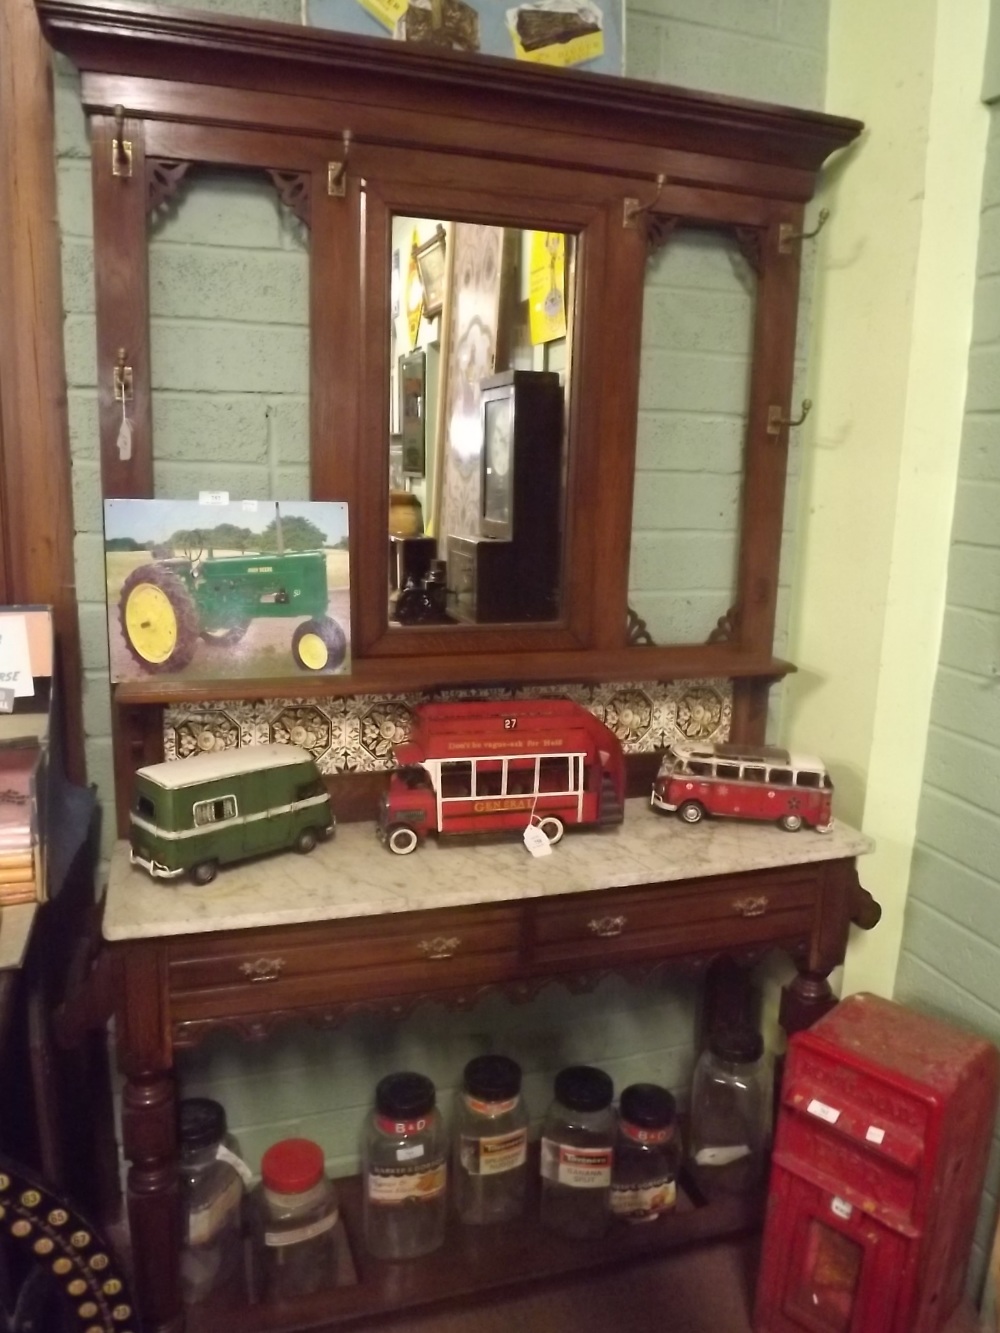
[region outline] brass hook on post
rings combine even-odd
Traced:
[[[131,400],[133,396],[133,370],[131,365],[126,365],[127,350],[122,346],[118,351],[113,377],[114,393],[115,400],[124,403]]]
[[[797,418],[783,417],[780,405],[769,405],[766,430],[769,436],[778,436],[784,427],[795,428],[802,425],[812,408],[812,399],[803,399],[801,406],[801,415]]]
[[[353,136],[349,129],[345,129],[342,136],[343,144],[343,159],[339,162],[329,162],[328,167],[328,197],[344,197],[346,190],[346,174],[348,158]]]
[[[125,108],[121,105],[117,105],[114,110],[115,126],[112,145],[112,169],[114,177],[132,177],[132,142],[124,139]]]
[[[778,234],[778,253],[783,255],[792,254],[794,243],[815,238],[826,224],[830,217],[830,210],[822,207],[817,216],[817,225],[810,231],[795,232],[789,222],[780,224]]]
[[[647,204],[643,204],[637,199],[633,197],[626,197],[623,201],[623,228],[635,229],[637,225],[637,220],[641,215],[650,211],[655,207],[660,198],[667,179],[664,173],[659,173],[656,178],[656,193],[653,199]]]

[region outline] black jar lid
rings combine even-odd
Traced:
[[[711,1052],[718,1059],[732,1063],[754,1063],[762,1058],[764,1047],[762,1034],[748,1025],[719,1028],[710,1035],[708,1044]]]
[[[382,1116],[396,1121],[416,1119],[429,1113],[435,1106],[436,1092],[433,1082],[423,1074],[408,1071],[389,1074],[378,1082],[375,1092],[376,1109]]]
[[[192,1149],[205,1148],[221,1141],[227,1133],[227,1122],[225,1110],[219,1102],[206,1098],[182,1099],[179,1105],[179,1136],[182,1147]]]
[[[485,1054],[474,1058],[467,1063],[464,1070],[464,1088],[469,1095],[486,1102],[504,1101],[519,1096],[522,1083],[522,1070],[515,1060],[503,1055]]]
[[[570,1109],[583,1112],[595,1112],[610,1106],[614,1092],[612,1079],[603,1071],[589,1066],[581,1065],[564,1068],[555,1077],[554,1090],[556,1099]]]
[[[674,1124],[676,1113],[675,1099],[669,1091],[658,1085],[647,1083],[629,1085],[621,1094],[619,1106],[622,1119],[637,1127],[647,1129],[666,1129]]]

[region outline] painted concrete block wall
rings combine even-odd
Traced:
[[[1000,106],[991,111],[966,409],[948,574],[947,603],[932,709],[913,862],[894,997],[963,1025],[1000,1044],[1000,870],[995,853],[1000,832]],[[1000,1191],[1000,1126],[998,1122],[979,1225],[969,1286],[978,1291],[995,1222]]]
[[[301,497],[307,493],[307,240],[280,207],[267,181],[221,175],[196,177],[151,231],[151,292],[156,492],[167,497],[225,488],[236,498]],[[286,1133],[315,1134],[339,1171],[354,1164],[360,1114],[380,1073],[406,1065],[426,1069],[448,1089],[472,1054],[506,1048],[524,1061],[532,1113],[543,1114],[553,1071],[568,1061],[590,1061],[607,1067],[619,1086],[639,1077],[663,1082],[683,1095],[691,1072],[696,986],[670,977],[662,983],[605,982],[592,996],[569,997],[561,986],[550,986],[531,1004],[514,1008],[496,998],[458,1016],[428,1005],[402,1024],[360,1015],[331,1035],[292,1029],[253,1049],[221,1036],[185,1059],[179,1070],[184,1091],[221,1098],[254,1166],[267,1143]],[[655,275],[647,324],[648,357],[640,464],[657,475],[642,517],[649,530],[678,507],[677,480],[732,505],[740,407],[746,392],[745,330],[749,325],[749,298],[739,264],[719,247],[681,244],[663,282]],[[74,73],[57,63],[58,170],[77,535],[77,572],[85,672],[88,763],[109,811],[113,793],[95,398],[95,348],[89,151]],[[647,0],[629,10],[628,69],[633,76],[815,108],[823,102],[827,0]],[[299,0],[202,0],[201,7],[296,22]],[[680,425],[694,447],[679,464]],[[697,508],[707,526],[712,520],[712,498]],[[686,310],[681,338],[670,322]],[[709,624],[730,604],[723,596]]]

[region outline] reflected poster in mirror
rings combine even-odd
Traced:
[[[104,512],[110,667],[112,681],[162,679],[193,681],[294,677],[350,670],[350,602],[347,504],[332,501],[209,501],[114,499],[105,501]]]

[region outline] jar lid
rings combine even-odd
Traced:
[[[744,1025],[735,1027],[726,1027],[718,1029],[710,1035],[708,1045],[712,1054],[721,1060],[733,1063],[754,1063],[762,1058],[764,1047],[763,1038],[759,1032],[752,1027]]]
[[[554,1086],[555,1098],[565,1106],[573,1110],[584,1112],[598,1111],[610,1106],[613,1099],[613,1081],[604,1071],[590,1066],[580,1065],[565,1068],[556,1075]]]
[[[264,1153],[261,1164],[261,1172],[264,1188],[279,1194],[292,1194],[303,1193],[317,1184],[323,1176],[325,1163],[322,1149],[313,1141],[302,1138],[289,1138],[271,1145]]]
[[[414,1072],[400,1072],[385,1076],[376,1086],[375,1095],[376,1110],[387,1118],[398,1121],[413,1120],[425,1115],[435,1107],[436,1093],[433,1082],[427,1076]]]
[[[504,1101],[519,1096],[522,1082],[522,1069],[512,1058],[501,1055],[486,1054],[474,1058],[467,1063],[464,1070],[464,1089],[472,1096],[486,1102]]]
[[[179,1107],[179,1138],[182,1147],[190,1149],[206,1148],[221,1141],[227,1132],[227,1122],[225,1110],[219,1102],[208,1098],[191,1098],[181,1100]]]
[[[675,1122],[676,1108],[675,1099],[669,1091],[658,1085],[647,1083],[632,1084],[622,1092],[619,1105],[621,1118],[638,1127],[652,1129],[665,1129]]]

